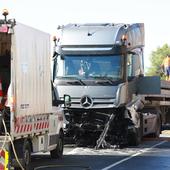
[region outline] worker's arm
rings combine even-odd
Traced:
[[[164,68],[165,60],[166,59],[164,59],[160,66],[162,67],[160,68]]]

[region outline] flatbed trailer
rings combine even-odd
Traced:
[[[150,94],[152,95],[147,95],[145,96],[145,100],[149,101],[153,101],[156,102],[157,100],[157,105],[159,105],[160,106],[161,114],[162,125],[165,125],[170,123],[170,83],[169,81],[161,80],[160,83],[160,87],[161,91],[160,94],[154,94],[156,95]]]

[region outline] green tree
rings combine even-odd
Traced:
[[[168,54],[170,54],[170,46],[167,45],[169,44],[165,44],[161,47],[159,47],[154,51],[152,51],[152,52],[149,59],[151,64],[151,65],[148,69],[146,73],[146,75],[151,76],[156,75],[160,75],[161,71],[161,67],[159,66],[162,64],[163,60],[167,55]],[[164,74],[161,74],[161,78],[163,79],[165,78]]]

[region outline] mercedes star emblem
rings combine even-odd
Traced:
[[[93,101],[91,97],[86,95],[87,96],[83,96],[80,101],[80,103],[82,107],[87,109],[88,108],[92,107],[93,103]]]

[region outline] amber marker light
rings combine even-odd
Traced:
[[[3,9],[3,11],[2,15],[4,15],[6,17],[9,13],[7,9]]]

